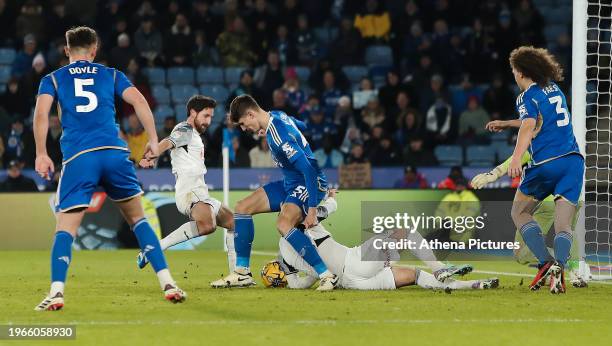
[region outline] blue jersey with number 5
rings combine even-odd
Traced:
[[[132,84],[122,72],[102,65],[85,61],[76,61],[49,74],[41,80],[38,95],[45,94],[51,95],[58,104],[58,110],[62,125],[63,133],[60,141],[64,163],[85,152],[100,149],[115,149],[128,150],[125,142],[119,138],[119,128],[115,120],[115,97],[120,96]]]
[[[543,88],[534,83],[525,91],[518,96],[516,103],[517,111],[521,120],[532,118],[536,120],[536,126],[529,150],[532,160],[531,164],[536,165],[573,153],[580,153],[573,131],[571,116],[567,106],[566,99],[563,93],[555,83],[551,83]]]

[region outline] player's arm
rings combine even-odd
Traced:
[[[54,165],[47,152],[46,141],[49,125],[49,114],[56,95],[56,90],[50,75],[46,75],[41,81],[35,107],[33,121],[33,129],[36,148],[36,154],[35,169],[40,176],[48,180],[51,178],[50,175],[54,170]]]
[[[145,148],[145,154],[143,158],[139,161],[139,166],[143,168],[153,168],[159,156],[154,156],[150,149],[150,145],[148,142]],[[166,138],[163,138],[158,144],[158,155],[162,155],[166,151],[170,149],[174,148],[174,144]]]
[[[486,129],[491,132],[500,132],[506,129],[511,128],[519,128],[521,125],[521,121],[518,119],[515,119],[511,120],[496,120],[488,122],[485,126],[485,130]]]
[[[507,174],[510,163],[512,159],[512,156],[510,156],[502,163],[489,172],[483,173],[477,175],[472,179],[471,184],[474,189],[480,189],[488,184],[496,181],[503,176]],[[522,155],[521,165],[523,166],[528,163],[531,157],[527,151]]]
[[[192,128],[188,125],[182,123],[175,127],[169,136],[161,140],[158,145],[159,149],[158,155],[154,155],[150,149],[150,145],[148,143],[145,149],[145,157],[140,161],[139,165],[144,168],[152,168],[155,164],[158,157],[163,153],[168,150],[184,146],[188,144],[191,138]]]
[[[537,107],[533,99],[529,98],[528,95],[523,94],[520,98],[520,102],[516,104],[521,123],[519,130],[517,141],[508,169],[508,175],[512,178],[519,176],[522,172],[522,165],[521,160],[523,155],[527,150],[533,138],[535,128],[537,123],[538,111]]]
[[[131,105],[134,109],[137,116],[144,128],[149,139],[149,143],[152,154],[156,156],[159,155],[158,144],[158,140],[153,115],[148,103],[144,97],[136,87],[131,86],[122,91],[122,96],[123,100]]]

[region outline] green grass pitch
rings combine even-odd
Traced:
[[[265,289],[260,285],[247,289],[213,290],[207,284],[227,271],[226,257],[222,251],[167,251],[170,267],[176,279],[189,295],[186,303],[174,305],[165,301],[150,267],[140,271],[135,264],[136,251],[123,250],[119,251],[83,251],[74,253],[66,289],[66,307],[60,312],[36,312],[32,309],[47,293],[49,272],[48,251],[0,251],[0,324],[77,324],[77,341],[16,341],[0,340],[2,345],[230,345],[482,345],[562,345],[566,344],[609,345],[612,328],[612,285],[594,283],[585,289],[568,288],[567,295],[553,296],[546,291],[530,292],[527,288],[533,270],[511,262],[474,262],[476,270],[510,273],[514,275],[499,275],[502,285],[498,290],[480,291],[455,291],[450,294],[440,291],[429,291],[414,287],[393,291],[355,291],[341,290],[325,293],[308,290]],[[256,254],[253,259],[253,268],[259,268],[273,256]],[[480,278],[493,275],[478,272],[470,274],[467,278]]]

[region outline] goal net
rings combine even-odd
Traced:
[[[612,189],[611,185],[612,175],[611,145],[612,135],[611,105],[612,83],[612,2],[608,0],[575,0],[573,6],[572,91],[572,109],[575,120],[577,138],[586,156],[583,217],[581,221],[583,235],[583,255],[586,259],[593,279],[598,280],[612,279],[612,209],[610,204]]]

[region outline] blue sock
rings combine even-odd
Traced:
[[[235,213],[234,215],[235,233],[234,245],[236,254],[236,267],[240,267],[249,268],[250,264],[250,258],[252,245],[254,237],[254,225],[252,215]]]
[[[565,266],[568,259],[569,259],[573,236],[572,236],[571,232],[565,231],[561,231],[555,235],[554,242],[554,248],[555,258],[561,265]]]
[[[65,282],[69,265],[71,261],[71,254],[73,239],[72,235],[65,231],[59,231],[55,233],[55,238],[51,253],[51,282]]]
[[[144,253],[151,264],[156,273],[159,271],[167,268],[167,264],[158,239],[155,233],[145,217],[134,224],[132,228],[137,239],[142,252]]]
[[[324,262],[323,262],[316,249],[307,236],[297,228],[293,228],[285,237],[285,238],[292,246],[304,259],[308,264],[314,268],[318,275],[328,270]]]
[[[547,261],[552,260],[552,258],[545,244],[540,227],[536,221],[530,221],[521,227],[520,231],[523,238],[526,244],[531,251],[539,261],[541,265],[542,264]]]

